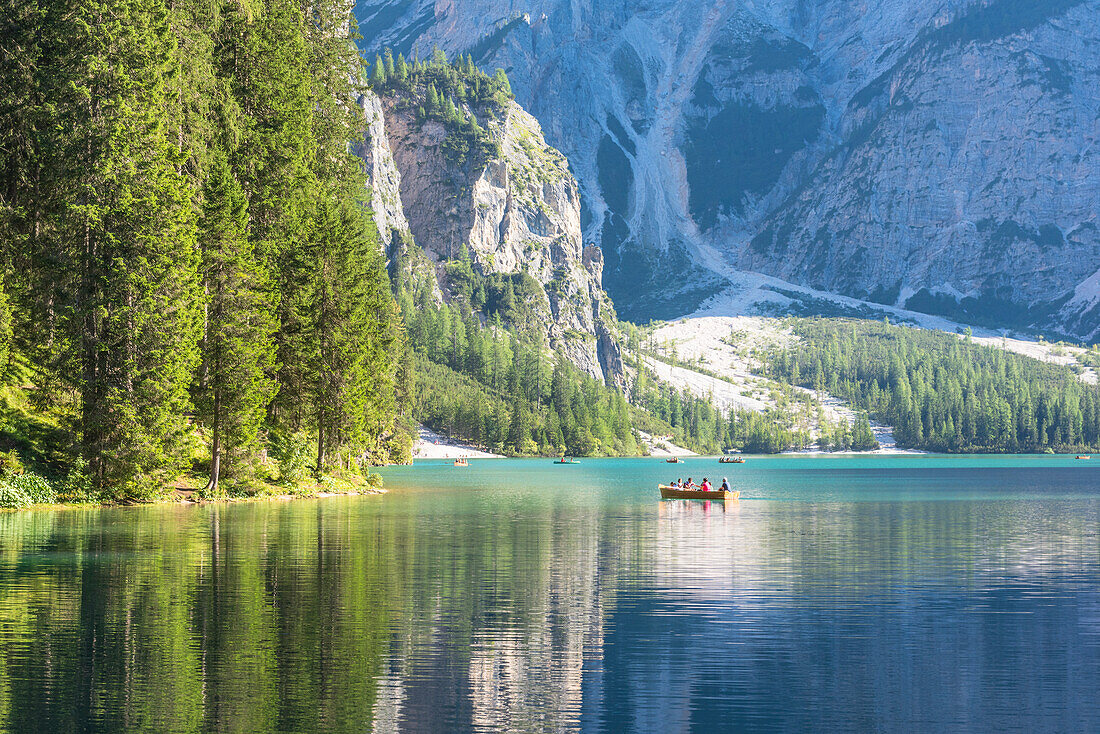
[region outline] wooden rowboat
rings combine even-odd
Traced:
[[[720,464],[744,464],[746,460],[743,458],[737,457],[739,458],[721,458],[718,460]]]
[[[683,463],[681,459],[677,458],[670,458],[665,460],[666,463],[673,464]]]
[[[1092,457],[1088,455],[1079,455],[1075,457],[1078,460],[1088,460]]]
[[[658,485],[663,499],[681,499],[720,500],[738,500],[741,491],[725,491],[719,490],[705,491],[690,489],[681,489],[672,487],[665,485]]]

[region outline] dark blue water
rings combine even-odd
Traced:
[[[725,467],[701,458],[674,467],[657,460],[592,460],[564,468],[545,461],[482,461],[460,470],[443,463],[386,470],[389,496],[244,505],[0,514],[0,728],[9,731],[542,731],[645,732],[788,731],[1099,731],[1100,721],[1100,467],[1059,457],[784,457]],[[728,478],[743,497],[736,503],[660,502],[654,485],[676,476]]]

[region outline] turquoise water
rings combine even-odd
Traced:
[[[1060,457],[754,457],[742,466],[695,458],[675,466],[656,459],[584,460],[577,466],[554,466],[550,460],[475,460],[464,470],[439,461],[385,470],[388,496],[235,505],[0,514],[0,731],[689,731],[1100,731],[1100,462]],[[730,481],[743,494],[739,502],[661,502],[655,484],[688,476]]]

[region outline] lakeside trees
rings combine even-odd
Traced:
[[[633,455],[641,452],[634,430],[634,412],[620,392],[583,373],[566,360],[548,351],[544,342],[524,332],[507,330],[498,310],[483,324],[480,316],[470,309],[434,302],[427,283],[421,279],[408,282],[398,276],[398,305],[405,318],[417,376],[413,416],[430,427],[509,454]]]
[[[5,251],[1,323],[11,322],[9,379],[16,363],[34,404],[76,438],[63,453],[97,495],[145,497],[194,464],[209,465],[211,490],[225,477],[247,481],[256,472],[266,437],[273,432],[313,435],[316,471],[388,458],[386,439],[393,430],[399,329],[374,233],[361,201],[365,173],[348,146],[359,134],[356,99],[360,64],[347,21],[349,6],[338,0],[313,3],[308,14],[290,0],[256,0],[223,6],[206,0],[77,0],[7,0],[0,122],[0,235]],[[9,448],[23,440],[6,425],[2,442]],[[210,443],[207,452],[195,452],[196,437]]]

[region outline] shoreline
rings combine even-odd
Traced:
[[[418,428],[418,436],[412,447],[412,460],[423,459],[472,459],[506,458],[505,456],[485,451],[472,444],[449,438],[433,431],[428,427],[421,425]]]
[[[193,499],[187,496],[188,492],[175,489],[172,494],[164,498],[145,502],[64,502],[37,504],[14,508],[0,508],[0,516],[27,511],[134,508],[160,506],[191,506],[221,504],[241,504],[265,502],[289,502],[299,500],[381,496],[390,493],[386,487],[365,487],[348,491],[336,491],[324,490],[308,493],[294,494],[286,492],[206,499]],[[927,457],[962,458],[981,456],[992,457],[1044,457],[1069,459],[1078,456],[1100,456],[1100,454],[1051,453],[1041,452],[1019,453],[943,453],[898,449],[859,452],[850,451],[828,452],[810,450],[781,452],[774,454],[739,454],[681,455],[681,459],[715,460],[725,457],[737,456],[752,460],[791,457],[821,458],[892,457]],[[609,459],[618,460],[650,459],[663,461],[668,455],[640,455],[617,457],[576,457],[583,460]],[[530,461],[555,459],[555,456],[521,457],[509,457],[490,455],[482,458],[519,459]],[[376,469],[413,467],[417,464],[390,464]],[[422,461],[450,461],[446,458],[419,457]]]
[[[386,495],[389,489],[369,487],[363,489],[345,492],[335,491],[320,491],[308,494],[273,493],[205,499],[193,499],[176,490],[170,495],[164,498],[143,502],[65,502],[32,504],[24,507],[0,508],[0,514],[30,511],[51,510],[104,509],[121,509],[151,507],[178,506],[183,507],[220,504],[241,504],[265,502],[286,502],[313,499],[326,499],[336,497],[365,497]]]

